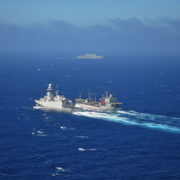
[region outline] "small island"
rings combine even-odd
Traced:
[[[101,56],[94,54],[89,54],[87,53],[84,55],[77,56],[77,59],[103,59],[104,57],[105,56]]]

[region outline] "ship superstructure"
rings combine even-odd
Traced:
[[[99,102],[95,100],[93,100],[89,95],[87,99],[82,99],[81,97],[76,99],[76,102],[75,107],[78,108],[86,110],[97,111],[113,111],[121,109],[121,107],[122,103],[117,101],[117,100],[112,93],[106,92],[106,95],[99,99]]]
[[[77,59],[103,59],[104,57],[105,56],[100,56],[100,55],[85,53],[87,54],[83,55],[77,56]]]
[[[64,97],[64,95],[59,94],[58,89],[55,93],[54,90],[52,87],[52,84],[49,84],[48,86],[46,95],[42,98],[39,99],[41,100],[36,100],[34,101],[38,104],[34,107],[36,108],[41,107],[49,109],[66,110],[72,110],[74,106],[73,107],[73,102],[70,100]]]

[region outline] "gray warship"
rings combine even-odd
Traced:
[[[72,101],[64,97],[64,95],[59,94],[58,90],[57,89],[55,93],[53,87],[52,89],[52,84],[49,84],[48,86],[46,95],[42,98],[38,99],[40,100],[35,100],[36,104],[37,103],[35,107],[34,105],[34,109],[39,109],[43,108],[48,109],[61,110],[66,111],[70,111],[74,108],[73,103]]]
[[[81,96],[79,98],[75,99],[76,103],[75,104],[75,108],[86,110],[94,111],[98,111],[102,112],[107,111],[112,111],[121,110],[122,104],[122,103],[117,101],[117,100],[112,93],[111,93],[107,91],[105,96],[101,96],[103,97],[99,99],[99,102],[90,97],[89,92],[88,94],[88,98],[86,99],[82,99]]]

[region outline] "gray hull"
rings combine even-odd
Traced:
[[[120,108],[116,108],[103,106],[96,106],[85,104],[80,103],[76,103],[75,106],[75,108],[84,109],[82,110],[96,111],[102,112],[107,111],[113,111],[120,110]]]

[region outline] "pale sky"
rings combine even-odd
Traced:
[[[134,17],[142,20],[147,19],[169,18],[178,19],[180,18],[180,0],[117,0],[25,0],[0,0],[0,23],[26,24],[38,23],[42,23],[54,20],[67,21],[73,24],[82,25],[88,25],[97,24],[110,19],[120,18],[125,19]]]

